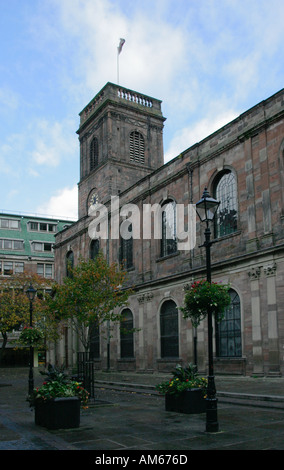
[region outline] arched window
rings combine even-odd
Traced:
[[[95,239],[91,241],[90,248],[90,259],[95,260],[95,259],[99,252],[99,240],[97,239]]]
[[[92,358],[99,359],[100,357],[100,334],[99,325],[97,322],[93,322],[90,326],[90,332],[89,330],[90,338],[90,355]]]
[[[120,325],[120,340],[121,358],[134,358],[134,352],[133,329],[133,315],[130,309],[124,309],[122,313],[122,319]]]
[[[130,161],[133,162],[137,163],[144,164],[145,158],[145,149],[144,138],[142,134],[136,131],[134,131],[130,133]]]
[[[66,276],[69,277],[71,276],[70,268],[73,269],[74,265],[74,255],[72,251],[71,250],[67,253],[66,258]]]
[[[283,139],[280,146],[279,160],[280,166],[280,184],[283,189],[284,187],[284,139]],[[281,216],[283,216],[284,214],[284,191],[282,190],[280,194],[281,194],[282,203],[281,204],[282,208],[281,212]],[[277,203],[278,205],[278,200]]]
[[[230,306],[226,309],[223,320],[218,324],[218,331],[219,341],[218,356],[223,357],[242,357],[241,332],[241,321],[240,300],[238,294],[232,289],[230,289],[229,293],[231,297],[231,302]]]
[[[90,160],[89,158],[90,164],[90,171],[92,171],[98,164],[98,139],[95,137],[94,137],[91,142],[90,147]]]
[[[215,238],[220,237],[235,232],[237,229],[237,185],[236,178],[233,172],[229,171],[225,171],[217,181],[215,186],[214,197],[220,202],[215,219]]]
[[[168,200],[163,203],[162,208],[162,229],[161,252],[161,257],[169,255],[176,252],[177,250],[176,224],[176,206],[174,201]]]
[[[133,238],[131,234],[131,237],[121,236],[120,243],[120,262],[123,266],[125,270],[130,269],[133,267]],[[129,224],[128,229],[129,232],[132,232],[132,224]]]
[[[178,322],[178,310],[176,305],[173,300],[166,300],[162,305],[160,315],[160,323],[161,345],[161,358],[177,358],[179,355],[179,345]]]

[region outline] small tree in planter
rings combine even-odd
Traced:
[[[156,387],[159,393],[165,395],[165,407],[166,411],[172,411],[190,414],[198,414],[206,411],[206,404],[205,397],[206,399],[207,379],[198,375],[195,365],[190,364],[185,367],[177,365],[170,380],[160,383]]]
[[[206,316],[209,308],[210,308],[217,321],[221,321],[225,310],[231,304],[231,298],[229,294],[230,285],[226,284],[221,284],[214,282],[209,282],[206,280],[200,280],[193,283],[190,288],[186,291],[184,299],[184,307],[180,308],[183,313],[183,318],[190,318],[194,327],[197,327]]]
[[[49,429],[70,428],[80,427],[80,407],[86,408],[89,397],[89,393],[83,388],[81,384],[76,381],[72,380],[61,370],[49,365],[47,373],[40,372],[47,377],[41,387],[35,388],[32,395],[29,397],[30,405],[35,408],[35,424],[46,427]]]

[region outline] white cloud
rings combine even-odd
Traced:
[[[25,134],[18,133],[14,133],[4,137],[6,138],[6,143],[3,138],[3,142],[0,148],[0,173],[8,174],[10,178],[12,177],[16,179],[21,176],[21,161],[23,154],[23,150],[25,147],[25,143],[26,139]]]
[[[34,150],[32,150],[31,155],[34,162],[39,165],[58,166],[66,157],[74,152],[75,145],[76,143],[74,135],[74,130],[75,126],[73,120],[71,124],[66,119],[60,123],[58,122],[53,123],[43,119],[38,121],[34,130],[35,139],[34,142]],[[72,129],[70,129],[72,124]]]
[[[6,113],[8,108],[14,110],[18,108],[18,97],[15,91],[8,89],[10,88],[5,87],[1,89],[0,90],[0,102],[2,110],[3,110],[4,108]]]
[[[119,84],[162,100],[162,110],[166,119],[164,133],[165,162],[173,158],[190,146],[206,137],[238,115],[283,87],[283,22],[284,0],[272,0],[268,3],[264,0],[203,0],[199,2],[184,0],[75,0],[42,0],[34,3],[23,18],[18,40],[18,54],[14,55],[17,33],[11,49],[7,48],[6,80],[0,88],[0,110],[2,117],[0,156],[0,173],[10,176],[3,179],[1,198],[4,202],[11,187],[19,188],[19,180],[22,184],[21,198],[15,199],[14,206],[21,205],[29,210],[37,200],[39,190],[49,201],[44,206],[54,214],[62,207],[64,213],[69,212],[65,203],[52,205],[52,200],[64,201],[64,190],[56,194],[56,188],[70,188],[77,177],[80,155],[76,131],[79,122],[78,113],[107,82],[117,82],[117,47],[121,36],[127,40],[119,57]]]
[[[229,109],[249,99],[257,84],[260,88],[262,79],[263,55],[267,54],[272,43],[276,49],[282,43],[283,35],[277,13],[277,6],[282,11],[281,0],[272,0],[268,7],[263,0],[258,8],[259,0],[244,2],[237,0],[204,0],[197,4],[185,1],[175,2],[163,0],[133,2],[129,5],[117,0],[52,0],[58,24],[53,26],[56,37],[61,47],[68,49],[73,42],[77,44],[72,53],[72,72],[70,81],[66,75],[66,92],[73,96],[81,97],[83,106],[89,101],[84,101],[83,94],[90,100],[108,81],[117,82],[117,47],[121,36],[127,40],[119,57],[119,83],[123,86],[154,96],[163,100],[170,112],[167,117],[179,120],[182,126],[196,115],[196,120],[207,113],[207,105],[221,93],[226,93],[231,102]],[[52,41],[52,30],[49,26],[46,30],[46,41]],[[266,23],[262,10],[268,15],[270,28]],[[263,35],[262,31],[268,29],[270,33]],[[277,28],[270,27],[276,21]]]
[[[147,94],[147,89],[155,89],[161,93],[161,87],[168,90],[177,71],[183,67],[189,45],[186,40],[187,35],[180,25],[173,25],[161,18],[151,17],[151,8],[145,9],[141,3],[136,3],[131,14],[120,6],[108,0],[71,0],[61,0],[60,3],[54,2],[61,13],[61,26],[64,32],[63,37],[67,34],[80,39],[74,54],[76,58],[76,71],[81,70],[80,77],[88,89],[96,92],[109,81],[117,83],[117,48],[120,37],[126,38],[126,42],[119,57],[119,84],[143,92]]]
[[[71,188],[67,187],[60,190],[54,195],[44,204],[38,207],[36,212],[40,214],[47,215],[51,217],[66,218],[70,218],[77,221],[78,215],[78,189],[76,185]]]
[[[40,175],[38,171],[37,171],[33,168],[29,168],[28,171],[29,176],[34,177],[32,178],[36,178],[40,177]]]
[[[8,154],[11,153],[11,149],[9,145],[5,144],[3,144],[0,148],[0,174],[8,174],[12,173],[12,169],[10,164],[9,166],[9,160],[7,157]]]
[[[191,126],[186,127],[177,132],[173,139],[171,141],[167,152],[165,155],[165,163],[178,155],[183,151],[207,137],[214,132],[218,130],[225,125],[237,117],[238,113],[228,110],[216,116],[209,116],[195,123]]]

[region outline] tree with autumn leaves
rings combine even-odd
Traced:
[[[2,280],[0,286],[0,329],[2,336],[2,347],[0,351],[0,362],[10,335],[15,330],[19,330],[29,325],[29,301],[26,295],[26,291],[30,284],[38,291],[33,303],[33,324],[42,332],[45,339],[45,343],[57,341],[60,337],[66,322],[76,331],[85,351],[89,351],[93,331],[100,325],[108,320],[112,322],[120,322],[122,318],[117,309],[126,305],[131,289],[122,288],[127,273],[114,263],[109,265],[101,252],[95,259],[86,261],[81,259],[75,268],[69,267],[68,277],[64,278],[62,284],[33,275],[24,273]]]
[[[122,318],[118,312],[122,306],[126,305],[132,289],[122,288],[126,278],[126,271],[122,270],[116,263],[109,264],[101,251],[94,260],[87,260],[81,259],[75,268],[69,267],[68,276],[64,278],[62,284],[54,284],[53,289],[53,295],[47,298],[48,307],[49,311],[54,313],[58,321],[66,321],[77,334],[85,351],[89,351],[92,334],[99,326],[107,321],[114,322],[120,322]]]
[[[60,335],[54,315],[47,310],[45,299],[47,295],[47,291],[51,289],[51,281],[34,274],[21,273],[1,280],[0,289],[0,330],[2,337],[2,345],[0,351],[0,364],[2,359],[8,342],[14,331],[20,330],[29,325],[29,301],[26,294],[27,289],[31,283],[37,291],[37,295],[33,303],[33,325],[37,326],[42,331],[43,335],[46,340],[56,340]],[[15,342],[14,346],[21,346]]]

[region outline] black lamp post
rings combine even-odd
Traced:
[[[219,428],[217,412],[217,403],[215,382],[214,378],[213,357],[213,339],[212,316],[212,312],[210,308],[208,308],[208,352],[209,370],[208,379],[207,398],[206,421],[206,432],[218,432]],[[208,224],[213,221],[220,202],[210,197],[209,193],[205,187],[202,197],[198,203],[196,203],[196,211],[201,221],[202,222],[206,222],[205,237],[204,247],[206,248],[206,259],[207,281],[211,283],[211,253],[210,251],[212,243],[210,240],[211,232]]]
[[[34,355],[33,347],[34,346],[30,345],[30,349],[29,370],[29,385],[28,389],[29,391],[29,395],[31,395],[33,391],[34,387],[33,368],[33,363],[34,359],[33,355]],[[31,328],[33,323],[32,319],[33,307],[33,302],[37,291],[33,287],[31,283],[28,289],[26,290],[26,294],[30,302],[30,326]]]

